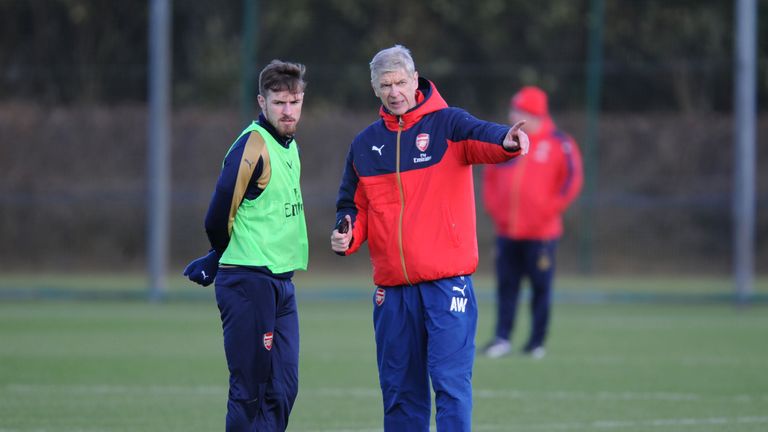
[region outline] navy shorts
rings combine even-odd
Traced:
[[[286,429],[289,416],[298,392],[299,327],[294,285],[290,279],[278,279],[257,271],[239,267],[219,269],[215,282],[216,299],[221,315],[225,352],[230,375],[226,431],[282,431]]]

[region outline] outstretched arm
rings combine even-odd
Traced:
[[[451,140],[455,142],[461,146],[460,155],[465,164],[475,164],[499,163],[528,152],[529,144],[528,137],[522,129],[523,123],[518,123],[511,128],[503,125],[478,119],[460,109],[453,109],[451,113],[453,126]]]

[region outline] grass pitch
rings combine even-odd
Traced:
[[[555,305],[547,358],[537,361],[516,354],[496,361],[478,356],[475,364],[473,431],[768,431],[768,307],[760,305],[740,309],[726,303],[662,304],[641,302],[593,303],[561,302]],[[7,300],[0,303],[0,432],[193,431],[223,430],[227,378],[218,313],[209,289],[199,299],[150,304],[143,301],[47,301]],[[289,426],[289,431],[380,431],[382,412],[376,369],[368,287],[363,296],[298,296],[302,337],[299,394]],[[485,343],[491,335],[494,306],[487,291],[481,298],[477,345]],[[527,313],[520,316],[514,346],[519,347],[527,328]]]

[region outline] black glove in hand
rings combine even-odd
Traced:
[[[217,273],[219,257],[215,250],[211,250],[207,255],[197,259],[188,264],[184,270],[183,275],[188,277],[190,280],[203,286],[207,286],[214,282]]]

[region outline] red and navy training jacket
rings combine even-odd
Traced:
[[[476,270],[478,257],[472,164],[504,162],[520,153],[506,151],[501,145],[510,127],[480,120],[461,109],[449,107],[430,81],[420,78],[417,105],[402,116],[391,115],[382,105],[379,119],[356,136],[350,147],[337,201],[337,222],[349,214],[353,219],[353,238],[346,255],[355,253],[367,239],[372,262],[374,283],[379,286],[396,286],[471,274]]]

